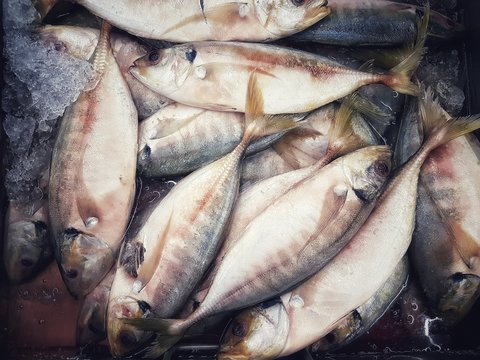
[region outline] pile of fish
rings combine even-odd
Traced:
[[[50,166],[42,178],[43,197],[33,204],[11,203],[7,220],[5,265],[12,284],[30,280],[54,258],[71,296],[85,300],[78,322],[77,340],[82,345],[107,339],[113,357],[140,354],[148,358],[158,358],[180,340],[189,329],[219,313],[234,316],[224,333],[218,352],[218,359],[270,359],[285,356],[310,346],[310,352],[328,351],[346,345],[371,328],[405,288],[409,272],[416,274],[432,309],[451,326],[466,315],[480,295],[480,223],[475,219],[480,210],[480,142],[470,133],[480,127],[480,116],[454,117],[443,110],[432,92],[415,79],[415,72],[427,50],[425,45],[458,36],[460,25],[425,7],[382,0],[325,0],[189,1],[74,0],[103,21],[100,29],[69,25],[43,25],[36,34],[50,49],[92,62],[93,71],[86,88],[64,113],[54,146]],[[176,182],[169,192],[146,204],[142,203],[142,177]],[[284,46],[310,43],[351,46],[358,57],[370,60],[363,64],[337,48],[316,46],[316,54]],[[56,1],[36,1],[40,15],[47,18]],[[397,106],[400,126],[389,126]],[[405,105],[391,105],[402,98],[406,95]],[[398,129],[392,137],[384,129]],[[390,107],[382,99],[391,98]]]

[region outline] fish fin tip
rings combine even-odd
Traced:
[[[439,146],[448,142],[458,137],[474,131],[480,128],[480,114],[477,114],[463,117],[451,118],[443,109],[434,97],[433,92],[429,87],[424,93],[423,99],[420,100],[419,109],[426,139],[427,138],[435,138],[437,134],[443,131],[441,135],[436,141],[436,146]]]
[[[423,18],[419,22],[416,43],[408,56],[390,70],[390,74],[384,78],[384,84],[390,87],[394,90],[400,93],[413,96],[420,96],[420,90],[418,86],[410,80],[411,77],[420,63],[427,50],[425,43],[427,35],[427,31],[430,15],[430,8],[428,2],[425,6]]]
[[[389,114],[388,114],[375,104],[363,96],[359,92],[355,102],[352,105],[353,109],[357,112],[369,118],[369,119],[382,124],[389,124],[392,122],[389,118]]]
[[[247,88],[245,111],[246,128],[243,142],[249,142],[253,139],[283,131],[287,131],[297,127],[305,121],[295,121],[295,117],[292,115],[265,115],[263,111],[264,106],[263,95],[258,84],[258,79],[256,71],[253,71],[250,76]]]

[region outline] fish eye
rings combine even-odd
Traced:
[[[68,269],[70,270],[65,270],[65,274],[68,278],[73,279],[77,277],[78,275],[78,271],[74,269]]]
[[[150,158],[151,154],[151,150],[150,146],[146,145],[145,146],[141,154],[141,158],[144,160],[146,160]]]
[[[146,302],[142,300],[138,300],[140,301],[137,301],[138,305],[142,311],[144,313],[145,313],[150,310],[151,310],[151,309],[150,305]]]
[[[292,4],[298,7],[301,6],[305,3],[305,0],[291,0]]]
[[[185,52],[186,59],[191,63],[195,60],[197,53],[195,49],[191,48]]]
[[[26,258],[22,259],[20,260],[22,261],[20,261],[22,265],[26,267],[30,267],[33,266],[34,262],[33,260]]]
[[[325,337],[327,341],[329,344],[333,344],[335,341],[335,335],[332,333],[328,333]]]
[[[123,346],[129,347],[136,344],[136,338],[128,331],[121,331],[119,335],[119,339]]]
[[[377,161],[374,165],[374,172],[378,175],[382,177],[384,177],[388,176],[389,172],[389,168],[387,164],[385,162],[381,161]]]
[[[160,56],[157,51],[155,51],[151,52],[148,56],[148,60],[151,62],[157,62],[159,60]]]
[[[53,45],[54,49],[57,51],[65,51],[66,49],[66,47],[64,43],[59,41],[55,41]]]
[[[246,334],[246,330],[243,324],[239,322],[235,322],[232,327],[232,334],[235,336],[240,337],[244,337]]]

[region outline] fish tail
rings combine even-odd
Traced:
[[[420,100],[419,106],[423,129],[424,130],[425,146],[431,149],[435,148],[456,138],[476,130],[480,128],[480,114],[470,116],[455,118],[450,117],[441,107],[436,100],[435,100],[431,89],[427,89],[425,93],[424,98]]]
[[[424,15],[418,27],[418,31],[416,43],[408,56],[398,64],[391,69],[389,74],[382,78],[382,82],[396,91],[400,93],[414,96],[418,96],[420,94],[420,90],[418,86],[410,80],[411,77],[417,68],[423,57],[427,49],[424,47],[427,35],[427,30],[430,14],[430,9],[428,3],[425,7]]]
[[[32,0],[32,2],[35,8],[39,14],[41,19],[42,20],[47,16],[50,11],[59,1],[60,0]]]
[[[150,331],[159,333],[159,335],[168,337],[169,336],[182,336],[185,331],[190,324],[183,319],[172,319],[150,318],[122,318],[121,321],[125,324],[131,325],[141,330],[146,331]]]
[[[155,340],[152,341],[150,345],[145,348],[145,354],[143,358],[153,359],[157,359],[159,358],[176,343],[180,340],[181,336],[170,336],[166,337],[162,336],[157,336]]]
[[[250,76],[247,89],[245,112],[245,132],[242,141],[244,145],[257,138],[275,133],[292,129],[300,125],[303,121],[295,121],[294,115],[265,115],[263,111],[263,96],[258,84],[257,75],[254,71]]]
[[[104,20],[103,20],[101,28],[98,42],[94,53],[92,56],[92,61],[94,70],[101,75],[105,69],[107,60],[107,55],[111,48],[110,45],[110,36],[112,27],[110,23]]]

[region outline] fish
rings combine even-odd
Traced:
[[[475,214],[479,205],[480,195],[476,186],[480,172],[478,160],[480,156],[480,144],[474,135],[468,134],[452,141],[434,150],[426,160],[421,170],[419,192],[417,206],[416,226],[410,251],[412,261],[418,275],[421,286],[430,304],[447,326],[453,326],[464,318],[480,295],[480,231]],[[443,109],[439,108],[446,118],[452,118]],[[411,140],[405,140],[406,144],[416,144]],[[421,133],[416,137],[421,137]]]
[[[128,85],[140,119],[145,119],[152,115],[165,106],[174,102],[169,99],[152,91],[134,78],[129,72],[129,68],[137,58],[148,53],[148,47],[129,36],[116,33],[111,34],[111,45],[114,56],[119,66],[121,72]],[[59,26],[46,25],[35,30],[42,41],[53,49],[83,60],[88,60],[93,54],[99,38],[100,30],[88,27],[72,26],[65,25]]]
[[[283,150],[290,155],[290,162],[294,170],[264,180],[247,187],[241,192],[233,210],[227,236],[224,241],[211,268],[210,273],[198,288],[193,300],[199,303],[203,300],[224,257],[232,246],[240,239],[243,232],[252,221],[284,194],[292,190],[307,178],[312,176],[332,161],[341,156],[370,145],[375,145],[379,143],[378,138],[368,130],[368,126],[362,118],[355,117],[354,107],[359,98],[355,93],[344,100],[338,109],[333,105],[328,105],[326,109],[320,109],[310,115],[307,119],[312,127],[319,129],[327,127],[325,139],[320,140],[325,143],[311,149],[311,162],[304,164],[300,163],[295,154],[290,154],[292,147],[288,142]]]
[[[85,297],[77,319],[76,342],[78,346],[83,346],[99,342],[106,338],[106,319],[108,300],[116,268],[114,266],[110,271],[96,287]]]
[[[149,308],[156,314],[170,316],[181,309],[188,296],[199,282],[216,254],[229,219],[238,192],[241,161],[250,141],[258,137],[292,128],[298,125],[290,116],[264,116],[262,112],[262,95],[257,86],[257,75],[252,73],[249,83],[245,119],[245,130],[241,141],[230,153],[204,167],[197,170],[179,181],[161,202],[151,212],[142,227],[128,245],[136,250],[131,256],[122,257],[119,262],[125,268],[130,270],[130,276],[134,278],[130,295],[147,303],[142,297],[154,292],[155,307],[150,301]],[[126,332],[118,325],[117,312],[121,317],[125,316],[121,302],[116,302],[112,307],[108,339],[113,355],[122,355],[122,335]]]
[[[331,12],[328,17],[305,30],[289,37],[292,42],[315,42],[332,45],[363,47],[387,47],[398,46],[413,42],[416,35],[416,12],[422,9],[418,6],[410,4],[383,0],[330,0],[329,5]],[[431,11],[431,22],[428,29],[429,35],[433,40],[450,39],[460,35],[464,30],[463,26],[435,11]]]
[[[347,315],[371,298],[388,278],[407,251],[410,244],[414,228],[417,187],[421,166],[431,151],[437,147],[457,137],[478,129],[480,125],[480,115],[455,119],[447,118],[438,109],[438,103],[434,101],[432,92],[427,90],[419,105],[425,137],[422,147],[407,163],[397,170],[395,175],[389,182],[368,218],[343,249],[322,269],[315,276],[317,280],[315,296],[307,297],[307,288],[293,292],[288,302],[290,308],[286,314],[279,309],[272,316],[272,327],[278,328],[277,333],[283,334],[283,341],[277,341],[278,346],[268,348],[270,352],[264,353],[267,340],[262,339],[262,347],[249,348],[249,354],[235,353],[232,357],[227,353],[218,359],[239,359],[251,357],[261,359],[269,359],[289,355],[311,344],[329,333]],[[288,330],[288,322],[297,321],[303,326]],[[312,301],[318,311],[303,311],[312,308]]]
[[[254,1],[250,0],[238,1],[214,0],[215,1],[177,0],[151,1],[119,0],[112,3],[108,0],[74,0],[74,2],[83,6],[96,15],[106,20],[115,26],[136,36],[153,39],[165,40],[179,43],[191,41],[202,41],[206,40],[227,41],[235,40],[250,41],[268,41],[280,38],[302,30],[327,16],[330,12],[326,0],[266,0]],[[49,5],[42,7],[40,3],[38,7],[43,14],[47,11]],[[59,0],[49,0],[49,2],[56,2]]]
[[[212,162],[229,153],[241,142],[244,131],[245,115],[240,113],[230,112],[221,112],[196,108],[176,103],[165,107],[147,119],[141,122],[139,128],[139,138],[138,169],[143,176],[158,178],[177,175],[186,174]],[[284,133],[283,132],[254,140],[246,149],[247,155],[265,148]],[[300,115],[299,119],[305,116]]]
[[[93,61],[94,75],[89,84],[89,89],[82,92],[74,103],[66,109],[57,135],[52,154],[48,197],[49,201],[49,211],[54,241],[55,256],[67,288],[74,297],[82,297],[94,289],[111,268],[117,256],[129,218],[135,192],[135,179],[138,123],[136,110],[127,85],[113,56],[109,43],[110,25],[104,22]]]
[[[21,283],[29,280],[42,271],[53,259],[53,249],[50,236],[48,209],[48,200],[44,198],[27,203],[11,201],[8,206],[5,219],[5,226],[6,230],[4,243],[3,255],[5,267],[9,281],[12,283]]]
[[[155,50],[135,61],[130,71],[132,75],[149,88],[177,102],[192,106],[215,110],[245,112],[245,93],[249,72],[254,69],[259,73],[259,85],[264,97],[265,114],[299,113],[308,112],[348,95],[364,85],[376,83],[382,83],[401,93],[413,95],[418,94],[418,87],[410,81],[410,76],[418,65],[424,51],[423,46],[417,46],[407,59],[386,74],[371,73],[345,67],[327,58],[297,50],[273,45],[235,42],[196,42],[178,45],[165,49]],[[291,96],[298,91],[298,83],[302,83],[302,96]],[[428,16],[424,16],[424,22],[428,20]]]
[[[310,353],[325,352],[331,352],[343,347],[356,340],[371,328],[388,310],[407,287],[409,272],[408,256],[404,256],[393,272],[387,280],[382,286],[369,300],[346,316],[337,326],[335,329],[330,332],[324,337],[313,344],[309,348]],[[230,334],[227,329],[226,334]],[[228,343],[228,339],[224,342]]]
[[[280,197],[260,214],[247,227],[242,234],[228,250],[214,276],[206,296],[193,313],[184,319],[162,319],[157,317],[137,318],[123,318],[121,322],[141,329],[159,332],[157,340],[150,348],[150,353],[171,346],[192,325],[202,319],[217,313],[241,308],[263,301],[284,291],[312,275],[339,251],[365,219],[389,174],[391,152],[387,146],[372,146],[351,153],[332,162],[317,172],[306,177],[299,183]]]
[[[268,148],[245,159],[242,171],[241,183],[242,189],[268,178],[315,164],[319,160],[325,156],[329,142],[329,132],[333,127],[340,105],[331,103],[312,112],[305,119],[305,124],[288,132]],[[380,144],[380,138],[364,115],[360,114],[360,110],[370,118],[374,118],[376,124],[383,124],[390,119],[378,114],[376,105],[368,102],[360,95],[354,95],[355,101],[350,101],[348,105],[354,109],[351,120],[352,129],[358,140],[358,148],[363,146]]]

